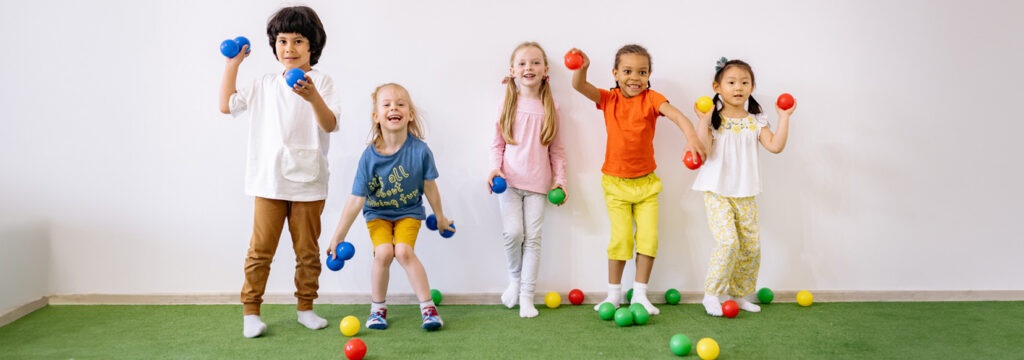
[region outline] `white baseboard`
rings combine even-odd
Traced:
[[[17,307],[0,315],[0,327],[4,326],[47,305],[48,301],[48,297],[41,297],[41,298]]]
[[[1024,290],[1007,290],[917,291],[839,291],[817,290],[813,292],[815,302],[922,302],[945,301],[1024,301]],[[216,294],[135,294],[129,295],[107,294],[87,294],[51,295],[47,302],[52,305],[164,305],[187,304],[240,304],[239,293],[218,293]],[[442,303],[446,305],[491,305],[500,304],[500,293],[459,293],[444,295]],[[321,304],[369,304],[370,293],[323,293],[314,303]],[[274,293],[264,295],[264,304],[294,304],[296,300],[291,293]],[[389,304],[418,304],[415,294],[405,294],[389,294],[387,300]],[[794,303],[797,291],[776,291],[773,302]],[[703,292],[682,292],[682,303],[699,303],[703,296]],[[595,303],[605,298],[606,293],[598,292],[587,292],[583,303]],[[653,303],[665,303],[663,292],[652,292],[649,297]],[[543,303],[544,294],[536,294],[534,303]],[[563,304],[568,304],[567,293],[560,293]]]
[[[48,305],[202,305],[217,304],[240,305],[239,293],[217,293],[215,294],[81,294],[53,295],[30,302],[0,315],[0,326],[4,326],[32,312]],[[819,290],[813,292],[815,302],[931,302],[954,301],[1024,301],[1024,290],[899,291],[837,291]],[[444,295],[442,305],[493,305],[500,304],[500,293],[460,293]],[[329,293],[320,295],[315,304],[369,304],[370,293]],[[295,299],[291,293],[265,294],[264,304],[295,304]],[[387,300],[389,304],[415,304],[419,302],[414,294],[389,294]],[[773,302],[788,303],[795,302],[796,291],[784,291],[776,291]],[[703,292],[681,292],[683,303],[699,303],[703,296]],[[605,298],[606,293],[596,292],[587,292],[583,303],[593,304]],[[663,292],[652,292],[650,298],[653,303],[660,304],[665,303]],[[535,303],[543,303],[544,294],[536,294]],[[562,297],[562,304],[568,304],[567,293],[559,293]]]

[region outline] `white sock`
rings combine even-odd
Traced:
[[[539,313],[534,304],[533,303],[533,294],[522,294],[519,298],[520,313],[520,317],[525,318],[531,318],[536,317]]]
[[[594,308],[596,312],[598,311],[602,303],[607,302],[611,303],[618,309],[621,301],[622,294],[621,289],[621,284],[608,284],[609,291],[606,299],[602,301],[597,303]]]
[[[262,322],[259,315],[243,315],[243,335],[247,338],[252,338],[257,337],[265,333],[267,327],[265,323]]]
[[[371,313],[377,312],[383,309],[387,309],[386,302],[379,302],[381,303],[371,301]]]
[[[750,312],[760,312],[761,308],[757,305],[752,303],[744,298],[735,298],[734,301],[736,302],[740,309]]]
[[[297,311],[298,322],[310,329],[315,330],[321,329],[327,327],[327,320],[318,316],[311,309],[306,311]]]
[[[427,307],[436,306],[432,299],[430,300],[424,301],[419,303],[420,310],[421,312]]]
[[[720,301],[718,297],[713,295],[705,294],[704,298],[702,301],[703,306],[708,314],[714,316],[721,316],[723,315]]]
[[[502,295],[501,298],[502,302],[506,307],[510,309],[514,308],[519,297],[520,283],[520,279],[515,278],[510,280],[508,287]]]
[[[634,282],[633,293],[631,303],[639,303],[643,305],[650,315],[657,315],[660,313],[659,309],[652,305],[647,296],[647,284],[643,283]]]

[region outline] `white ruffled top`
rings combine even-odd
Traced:
[[[754,114],[738,119],[722,117],[722,122],[717,130],[712,129],[712,143],[711,149],[694,182],[692,189],[699,191],[710,191],[725,197],[747,197],[757,195],[760,191],[758,160],[758,138],[762,128],[769,126],[766,113]]]

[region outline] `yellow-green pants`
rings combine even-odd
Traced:
[[[710,192],[705,192],[705,203],[709,226],[717,244],[711,258],[705,284],[705,294],[719,296],[728,291],[729,295],[740,297],[748,295],[755,291],[760,261],[760,249],[757,208],[755,197],[729,198]]]
[[[602,181],[611,227],[611,235],[607,251],[609,260],[629,260],[633,258],[634,234],[633,222],[636,221],[635,243],[637,253],[653,257],[657,257],[658,237],[658,207],[657,196],[662,190],[661,180],[653,172],[644,176],[636,178],[622,178],[603,174]]]

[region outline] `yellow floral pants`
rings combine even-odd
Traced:
[[[760,247],[757,208],[755,197],[732,198],[721,196],[712,192],[705,192],[705,203],[709,226],[717,244],[711,258],[705,284],[705,293],[709,295],[720,296],[727,291],[731,296],[738,297],[749,295],[755,291],[760,262]]]

